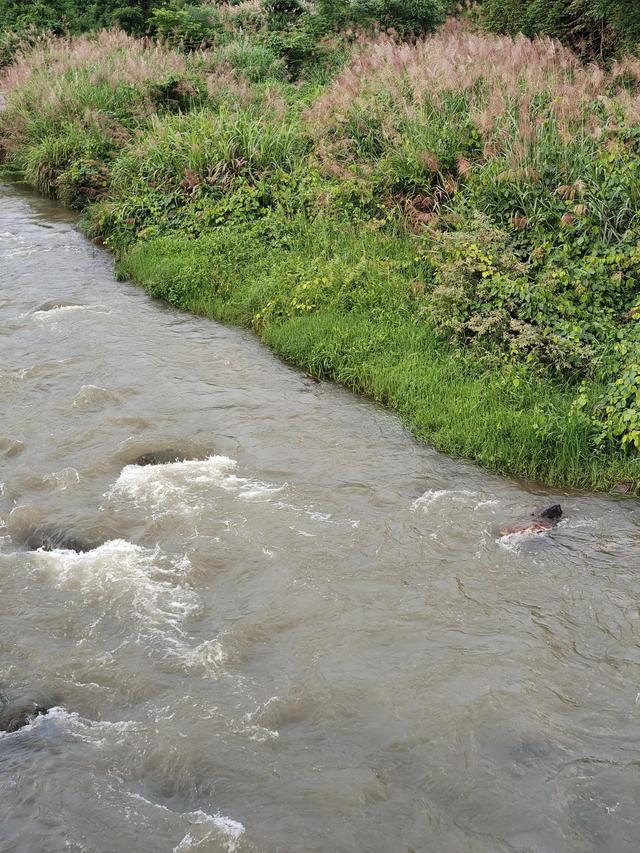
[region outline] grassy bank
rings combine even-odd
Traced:
[[[418,437],[451,454],[473,459],[491,470],[554,483],[603,488],[635,476],[635,461],[593,453],[590,418],[573,406],[573,389],[523,371],[499,366],[490,371],[475,355],[443,343],[420,319],[420,297],[412,290],[413,248],[410,240],[304,220],[286,246],[268,247],[261,234],[250,237],[244,228],[224,227],[213,237],[196,240],[168,237],[137,243],[119,264],[120,275],[139,281],[152,294],[184,309],[253,328],[280,356],[319,378],[333,379],[396,410]]]
[[[331,378],[396,410],[419,438],[497,471],[560,485],[602,489],[640,482],[640,157],[640,63],[628,57],[606,70],[584,66],[556,42],[486,36],[449,23],[438,35],[405,43],[390,35],[338,36],[318,43],[324,55],[293,73],[260,30],[225,28],[224,44],[191,51],[134,39],[117,31],[40,44],[10,65],[3,85],[10,97],[0,121],[0,145],[5,165],[42,191],[82,210],[87,233],[115,250],[120,274],[140,282],[150,293],[184,309],[253,328],[280,356],[320,377]]]

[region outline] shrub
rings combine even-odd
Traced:
[[[432,277],[426,289],[425,318],[440,331],[467,344],[482,345],[486,350],[497,351],[509,361],[527,363],[557,375],[579,377],[592,374],[597,365],[596,357],[616,338],[616,321],[619,307],[635,297],[636,286],[632,280],[621,277],[617,289],[611,283],[614,264],[623,265],[619,256],[609,266],[597,253],[571,265],[556,254],[544,265],[522,261],[516,254],[507,234],[494,228],[484,217],[477,217],[460,230],[449,232],[429,231],[424,241],[424,255],[432,265]],[[634,273],[640,272],[636,257]]]
[[[319,15],[330,27],[343,27],[350,24],[361,27],[366,27],[375,24],[386,28],[390,27],[402,35],[426,33],[433,31],[435,27],[443,22],[447,12],[453,4],[447,0],[346,0],[318,0],[317,5]]]
[[[640,40],[640,7],[635,0],[551,0],[482,0],[482,22],[491,30],[515,35],[520,32],[530,37],[544,35],[560,39],[584,55],[601,58],[617,52],[622,48],[634,48]]]
[[[241,34],[226,44],[217,48],[215,55],[216,61],[223,66],[228,66],[240,73],[251,82],[261,82],[269,80],[285,80],[287,75],[286,63],[279,54],[265,43]]]
[[[595,408],[594,420],[600,428],[599,443],[632,451],[640,452],[640,344],[636,333],[633,340],[619,343],[615,347],[620,359],[619,367],[611,378],[603,398]]]
[[[145,30],[149,16],[154,8],[161,4],[161,0],[93,0],[89,3],[79,0],[36,0],[26,3],[21,0],[0,0],[0,21],[4,30],[22,31],[29,28],[61,34],[65,32],[79,33],[106,26],[119,26],[128,32],[141,34]]]
[[[19,54],[30,50],[44,38],[43,34],[39,30],[34,27],[27,27],[14,30],[0,30],[0,70],[11,64]]]
[[[155,9],[150,18],[151,31],[158,37],[165,39],[169,43],[178,44],[189,50],[204,46],[213,44],[218,41],[223,31],[222,20],[215,6],[186,5],[178,7],[172,6]]]
[[[295,80],[300,77],[302,70],[305,66],[312,66],[320,62],[324,54],[323,46],[314,30],[307,27],[303,24],[295,24],[284,29],[270,31],[265,34],[264,41],[268,49],[282,60],[291,78]]]

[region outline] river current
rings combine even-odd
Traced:
[[[81,237],[67,211],[12,184],[0,189],[0,691],[6,702],[34,700],[51,709],[17,731],[0,733],[0,852],[179,853],[419,853],[618,853],[640,850],[640,507],[633,500],[559,493],[493,476],[415,442],[393,415],[330,384],[314,382],[275,359],[251,334],[177,312],[113,277],[111,257]],[[549,535],[500,538],[499,526],[526,518],[535,506],[561,502],[565,517]],[[138,456],[169,450],[163,465],[133,465]],[[62,547],[38,548],[43,531]]]

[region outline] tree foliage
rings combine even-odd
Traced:
[[[83,0],[32,0],[28,4],[22,0],[0,0],[0,29],[18,31],[30,29],[44,30],[52,32],[80,32],[106,26],[116,25],[132,32],[143,32],[153,8],[160,5],[159,0],[94,0],[88,3]]]
[[[640,3],[636,0],[484,0],[482,7],[482,20],[489,29],[514,35],[521,32],[530,37],[541,35],[559,38],[583,55],[592,58],[605,58],[626,49],[634,49],[640,40]]]

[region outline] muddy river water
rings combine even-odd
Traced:
[[[640,850],[640,507],[632,500],[558,493],[496,477],[415,443],[394,416],[327,383],[316,384],[278,361],[248,333],[174,311],[113,276],[110,256],[85,240],[62,208],[9,184],[0,189],[0,689],[6,703],[35,701],[51,709],[17,731],[0,733],[0,852],[229,853],[466,853],[615,853]],[[566,515],[550,536],[499,538],[499,525],[526,517],[534,506],[561,501]],[[142,454],[170,450],[164,465],[132,465]]]

